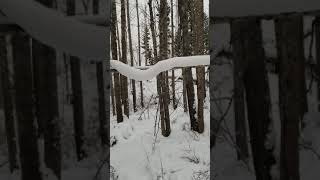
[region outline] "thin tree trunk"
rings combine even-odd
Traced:
[[[155,64],[153,63],[157,62],[158,56],[157,47],[157,43],[155,29],[155,23],[153,13],[152,0],[149,0],[148,2],[150,18],[150,25],[152,38],[153,44],[153,46],[154,60],[150,62],[150,65]],[[154,61],[156,62],[153,62]]]
[[[233,46],[235,61],[242,63],[243,71],[243,81],[245,86],[248,116],[250,131],[250,140],[253,157],[253,161],[256,177],[257,180],[271,180],[271,168],[275,161],[273,154],[274,145],[272,140],[269,138],[273,137],[269,134],[272,127],[271,116],[270,118],[271,104],[267,73],[264,60],[265,60],[264,50],[262,46],[262,33],[260,20],[253,18],[250,19],[246,19],[233,21],[231,25],[231,29],[232,37],[237,37],[233,41]],[[241,152],[247,144],[241,144]],[[244,127],[244,122],[240,122]],[[240,135],[244,137],[244,134]]]
[[[125,0],[121,0],[121,39],[122,53],[122,57],[121,61],[126,64],[128,64],[127,59],[127,40],[126,33],[127,29],[126,24],[126,9]],[[128,79],[126,76],[120,75],[121,79],[121,94],[122,102],[124,106],[124,113],[129,119],[129,110],[128,91]]]
[[[81,73],[81,69],[80,60],[76,57],[71,56],[70,58],[70,62],[72,86],[73,100],[72,99],[73,107],[74,128],[75,134],[75,140],[77,157],[78,161],[80,161],[87,157],[87,153],[85,152],[84,145],[84,118],[83,99],[82,86]],[[75,0],[67,0],[67,15],[70,16],[75,15]]]
[[[237,159],[240,160],[246,160],[248,157],[247,134],[246,124],[245,105],[244,88],[243,79],[243,63],[238,60],[235,57],[233,65],[234,69],[233,68],[234,94],[234,99],[233,103],[234,107],[234,113],[235,129],[235,133],[237,149]]]
[[[173,19],[174,21],[173,16],[173,0],[171,0],[171,57],[174,57],[175,56],[174,39],[175,39],[174,36],[174,26]],[[172,92],[172,104],[174,109],[176,109],[177,108],[175,92],[175,72],[176,71],[172,70],[171,84]]]
[[[2,90],[5,120],[5,126],[7,139],[7,143],[9,156],[9,164],[10,172],[13,173],[14,171],[19,169],[18,161],[17,156],[17,139],[16,135],[14,114],[13,93],[13,86],[11,81],[10,80],[11,71],[9,70],[8,59],[8,55],[7,46],[8,42],[6,36],[1,34],[0,39],[0,52],[1,74],[1,82]]]
[[[319,78],[320,76],[320,17],[316,17],[315,24],[315,30],[316,36],[315,34],[316,40],[316,54],[317,64],[316,73],[318,78]],[[320,80],[318,79],[317,84],[317,93],[318,105],[317,109],[318,107],[318,112],[320,112]]]
[[[304,108],[304,97],[301,96],[301,87],[305,85],[303,79],[305,79],[304,68],[304,63],[303,18],[299,15],[294,15],[290,16],[282,16],[275,20],[275,28],[277,43],[277,48],[279,63],[279,98],[280,108],[281,130],[280,174],[280,180],[300,180],[299,169],[299,124],[303,116],[301,112]]]
[[[133,51],[132,42],[131,29],[130,12],[129,14],[130,6],[129,0],[127,0],[127,10],[128,32],[129,44],[130,56],[131,66],[134,66],[134,62]],[[136,89],[135,80],[131,80],[132,89],[133,103],[133,109],[135,113],[137,111],[136,100]]]
[[[96,63],[96,69],[97,87],[98,93],[99,113],[99,117],[100,127],[99,131],[100,131],[101,144],[104,146],[108,145],[109,141],[109,138],[107,126],[107,115],[106,110],[107,108],[106,103],[105,86],[103,62],[100,62]],[[98,15],[99,13],[99,0],[94,0],[92,1],[93,5],[93,13],[94,15]]]
[[[111,97],[112,109],[112,113],[114,117],[116,115],[115,100],[115,92],[114,88],[115,90],[114,85],[114,81],[112,76],[110,80],[111,80],[111,89],[112,87],[111,92]]]
[[[140,24],[139,13],[138,4],[138,0],[136,0],[136,7],[137,19],[138,35],[138,58],[139,66],[141,66],[141,48],[140,37],[141,39],[140,32]],[[140,92],[141,102],[140,102],[142,109],[144,106],[143,90],[143,83],[144,82],[140,81]],[[145,67],[147,64],[146,62]]]
[[[117,46],[117,13],[115,0],[112,0],[112,4],[111,29],[111,39],[112,57],[113,59],[117,59],[118,55]],[[118,123],[123,122],[123,117],[121,99],[121,90],[119,73],[118,72],[114,72],[113,77],[114,75],[114,79],[115,97],[115,103],[116,107],[117,121]]]
[[[40,169],[40,161],[37,138],[37,134],[36,119],[34,112],[35,109],[33,93],[33,80],[32,73],[31,56],[30,37],[22,32],[18,32],[13,35],[11,40],[12,44],[13,58],[14,75],[15,91],[15,101],[17,117],[17,123],[19,139],[19,149],[20,157],[21,173],[22,180],[42,180],[42,175]]]

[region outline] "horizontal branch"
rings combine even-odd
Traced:
[[[84,23],[96,25],[101,26],[105,26],[105,27],[109,26],[109,22],[106,17],[107,16],[95,15],[87,15],[85,16],[81,15],[78,15],[74,16],[66,16],[66,18],[71,18],[75,19]],[[1,16],[0,14],[0,25],[16,25],[16,23],[12,21],[10,21],[10,19],[4,16]]]
[[[208,55],[202,55],[200,56],[199,56],[176,57],[164,60],[161,61],[151,66],[143,67],[133,67],[123,63],[117,60],[111,60],[110,63],[111,67],[109,68],[112,70],[116,70],[123,75],[129,77],[127,78],[133,79],[139,81],[150,80],[154,78],[159,74],[162,72],[177,68],[190,67],[202,66],[206,66],[210,65],[210,56]]]

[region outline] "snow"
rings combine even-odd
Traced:
[[[116,60],[111,60],[110,65],[111,65],[111,69],[115,69],[120,73],[132,79],[140,81],[150,80],[157,76],[159,73],[172,69],[176,67],[186,67],[204,65],[210,65],[210,56],[208,55],[203,55],[199,56],[177,57],[160,61],[154,65],[150,66],[149,66],[147,70],[142,70],[135,68]]]
[[[156,79],[143,82],[144,92],[144,99],[146,108],[130,114],[130,118],[125,118],[123,123],[117,123],[116,116],[111,116],[110,136],[117,142],[110,149],[110,162],[112,167],[113,175],[120,180],[129,180],[133,179],[146,180],[192,180],[197,177],[202,175],[202,179],[209,180],[210,161],[209,148],[210,121],[209,117],[210,113],[209,106],[209,95],[207,94],[204,113],[205,117],[205,130],[203,134],[199,134],[190,130],[190,122],[188,114],[183,112],[182,97],[182,81],[178,79],[176,83],[177,97],[179,104],[177,109],[173,111],[172,104],[170,106],[171,133],[169,137],[161,136],[161,129],[155,128],[155,124],[159,125],[159,119],[158,102],[156,86]],[[176,70],[177,79],[181,74],[181,70]],[[140,99],[138,95],[137,103]]]
[[[212,149],[211,154],[213,161],[211,165],[212,167],[212,176],[216,176],[216,180],[222,180],[226,179],[231,180],[254,180],[255,178],[251,157],[248,164],[236,160],[236,153],[229,136],[224,136],[220,132],[215,148]],[[319,154],[320,152],[320,123],[319,119],[320,115],[317,111],[316,84],[314,84],[312,93],[308,95],[310,111],[305,116],[305,121],[307,125],[303,131],[299,141],[311,146],[314,151]],[[215,98],[228,97],[232,95],[233,91],[232,64],[228,64],[226,59],[224,65],[215,65],[214,82],[215,86],[213,87]],[[303,148],[301,145],[300,150],[300,169],[301,179],[306,180],[313,180],[320,176],[319,170],[320,164],[320,160],[314,152],[307,148]],[[278,92],[278,77],[274,74],[269,74],[269,83],[271,91],[272,109],[272,114],[274,126],[274,132],[276,143],[276,147],[274,153],[279,164],[280,152],[280,124]],[[232,106],[222,127],[226,130],[230,130],[234,139],[234,119],[233,106]],[[279,173],[278,164],[273,167],[272,173],[274,177],[278,177]],[[225,111],[228,103],[227,99],[226,101],[218,102],[218,105]],[[211,113],[214,113],[215,118],[220,116],[217,106],[215,105]],[[308,85],[310,82],[308,79]]]
[[[72,55],[80,57],[89,60],[95,60],[100,61],[106,59],[107,54],[108,40],[108,33],[109,29],[93,25],[80,22],[72,18],[66,18],[63,14],[51,9],[45,7],[35,1],[15,0],[0,0],[0,10],[12,21],[20,26],[34,38],[58,50],[66,52]]]
[[[320,10],[320,1],[318,0],[260,0],[215,0],[210,7],[210,16],[217,17],[234,17],[249,16],[256,15],[273,14],[277,14],[287,12],[300,12],[307,11]]]

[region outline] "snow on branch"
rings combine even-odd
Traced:
[[[101,26],[109,26],[109,22],[106,17],[107,16],[95,15],[77,15],[75,16],[66,16],[66,18],[71,18],[75,19],[84,23],[96,25]],[[0,15],[0,24],[3,25],[15,25],[15,22],[11,21],[7,17],[3,16]]]
[[[202,55],[200,56],[176,57],[160,61],[154,65],[150,66],[147,70],[142,70],[135,68],[116,60],[111,60],[110,65],[111,65],[111,69],[115,69],[120,73],[123,75],[128,77],[128,78],[140,81],[150,80],[154,78],[160,73],[178,67],[188,67],[206,65],[210,65],[210,56],[208,55]]]
[[[0,0],[0,9],[5,15],[9,19],[18,25],[34,38],[49,46],[50,46],[56,49],[84,59],[100,61],[105,59],[107,55],[108,41],[108,28],[104,28],[100,26],[84,23],[72,18],[67,18],[61,13],[43,6],[39,3],[32,0]]]

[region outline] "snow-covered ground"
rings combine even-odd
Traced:
[[[209,180],[210,170],[210,162],[209,137],[210,129],[209,118],[210,114],[209,105],[209,96],[208,91],[206,100],[204,113],[205,117],[205,130],[203,134],[199,134],[190,130],[190,122],[188,114],[184,112],[182,101],[182,81],[177,77],[181,74],[180,70],[176,70],[176,92],[179,105],[175,111],[170,103],[170,108],[171,133],[169,137],[163,137],[160,130],[158,104],[156,85],[155,79],[143,82],[145,107],[134,113],[130,112],[130,119],[125,118],[123,123],[116,123],[116,116],[112,116],[110,130],[111,137],[114,141],[114,145],[110,149],[112,179],[125,180],[137,179],[142,180],[185,180],[202,179]],[[138,95],[137,102],[141,99]],[[137,85],[137,93],[139,89]]]
[[[233,105],[232,105],[223,123],[223,127],[224,133],[221,133],[218,139],[215,148],[212,149],[211,154],[213,161],[211,165],[212,171],[212,177],[216,177],[215,180],[254,180],[255,177],[251,159],[246,163],[237,161],[234,143],[234,120]],[[300,169],[301,179],[306,180],[312,180],[317,179],[320,175],[319,168],[320,170],[320,114],[317,110],[317,97],[316,84],[315,80],[311,90],[308,94],[309,111],[304,117],[306,124],[306,126],[301,135],[300,142]],[[215,99],[224,98],[224,99],[215,103],[214,108],[210,111],[217,117],[221,117],[221,111],[225,112],[228,106],[229,101],[226,97],[231,97],[233,92],[232,60],[223,58],[215,58],[214,75],[214,85],[213,90]],[[272,117],[274,122],[275,136],[277,146],[274,153],[279,164],[280,144],[280,125],[278,91],[278,78],[276,74],[269,73],[269,83],[271,91],[272,105]],[[229,45],[230,34],[229,25],[225,24],[214,25],[214,30],[211,37],[213,52],[214,56],[223,48],[230,51],[230,43]],[[268,57],[275,57],[276,53],[273,21],[263,21],[262,25],[263,29],[264,43],[265,50]],[[305,18],[305,34],[310,30],[312,18]],[[305,56],[309,58],[309,49],[310,37],[305,39]],[[273,167],[273,174],[276,178],[278,175],[278,167]],[[308,77],[307,84],[309,88],[310,78]],[[231,132],[231,136],[227,132]],[[222,136],[223,134],[227,136]]]

